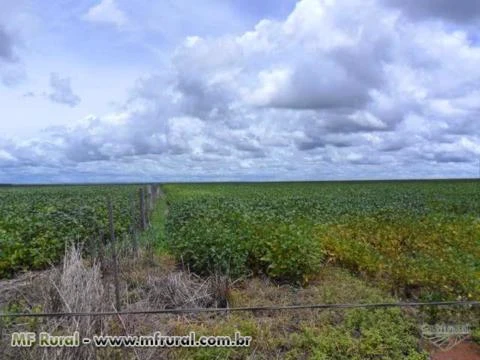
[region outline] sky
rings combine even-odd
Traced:
[[[480,156],[480,0],[202,0],[50,0],[0,0],[0,183],[39,183],[161,181],[257,181],[452,178],[478,177]]]

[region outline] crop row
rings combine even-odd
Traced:
[[[115,232],[119,237],[127,232],[138,223],[138,205],[137,186],[73,186],[39,187],[10,187],[0,189],[0,277],[8,276],[20,270],[27,269],[39,269],[57,261],[64,250],[66,243],[74,241],[98,240],[100,233],[104,234],[105,238],[109,237],[108,222],[108,212],[107,197],[112,198]]]
[[[325,262],[334,262],[376,281],[402,295],[435,298],[480,298],[480,183],[473,181],[431,181],[424,182],[292,183],[266,184],[214,184],[166,185],[169,212],[166,224],[166,235],[174,252],[194,270],[200,273],[223,272],[235,277],[251,273],[264,273],[274,278],[306,284]]]

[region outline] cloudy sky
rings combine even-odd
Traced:
[[[480,153],[480,0],[153,0],[0,0],[0,182],[29,183],[55,182],[350,179],[478,177]]]

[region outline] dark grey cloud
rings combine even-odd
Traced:
[[[22,82],[25,78],[25,71],[17,53],[18,38],[17,34],[10,31],[0,23],[0,82],[7,87],[13,87]],[[1,15],[2,7],[0,4],[0,15]],[[0,21],[2,21],[1,16],[0,17]]]
[[[466,163],[471,162],[475,160],[471,155],[464,153],[437,153],[433,156],[433,160],[440,163]]]
[[[304,64],[300,64],[294,71],[284,86],[267,104],[267,106],[280,108],[299,109],[326,109],[348,107],[356,108],[365,104],[368,100],[368,88],[358,80],[350,77],[346,70],[324,58],[317,63],[308,65]]]
[[[197,75],[193,77],[185,76],[185,74],[178,74],[176,85],[175,89],[180,93],[182,97],[181,104],[182,110],[185,115],[197,116],[203,118],[209,117],[212,118],[218,118],[225,115],[228,110],[228,105],[232,100],[231,96],[229,99],[229,89],[217,84],[208,84],[207,80]],[[215,110],[215,114],[211,112]]]
[[[383,88],[384,75],[382,64],[390,58],[390,46],[388,37],[375,38],[368,40],[363,38],[357,39],[358,45],[354,46],[340,46],[330,51],[306,54],[302,60],[298,60],[284,75],[285,79],[281,81],[276,92],[266,101],[265,106],[294,109],[361,109],[371,100],[370,93],[372,89]]]
[[[379,149],[380,151],[387,152],[397,152],[409,146],[409,142],[405,139],[399,139],[383,144]]]
[[[323,147],[327,144],[326,143],[323,139],[307,138],[298,139],[294,142],[298,150],[303,151],[307,151]]]
[[[58,103],[67,105],[71,107],[75,107],[79,104],[81,100],[79,96],[74,93],[71,86],[71,81],[69,77],[62,78],[59,74],[55,73],[50,73],[50,81],[51,93],[49,93],[48,98],[52,101]]]
[[[14,41],[12,36],[0,23],[0,60],[1,60],[9,62],[13,62],[17,60],[14,49]]]
[[[387,5],[399,8],[407,15],[417,19],[426,18],[439,18],[460,23],[467,23],[480,20],[480,1],[476,0],[383,0]]]
[[[352,138],[336,135],[338,134],[324,135],[319,134],[317,135],[310,134],[311,135],[306,135],[299,138],[294,141],[296,148],[301,151],[306,151],[313,150],[319,148],[324,148],[327,146],[333,146],[339,148],[347,148],[359,141],[354,138]]]
[[[236,149],[247,154],[245,154],[248,157],[252,157],[257,158],[266,157],[266,153],[264,148],[259,144],[259,142],[251,139],[245,138],[241,139],[239,139],[239,141],[233,144],[235,148]]]

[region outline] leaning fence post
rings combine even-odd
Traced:
[[[114,229],[113,212],[112,201],[109,195],[108,200],[109,225],[112,253],[113,262],[114,282],[115,290],[116,310],[121,312],[120,301],[119,287],[118,270],[118,262],[116,248],[115,233]]]

